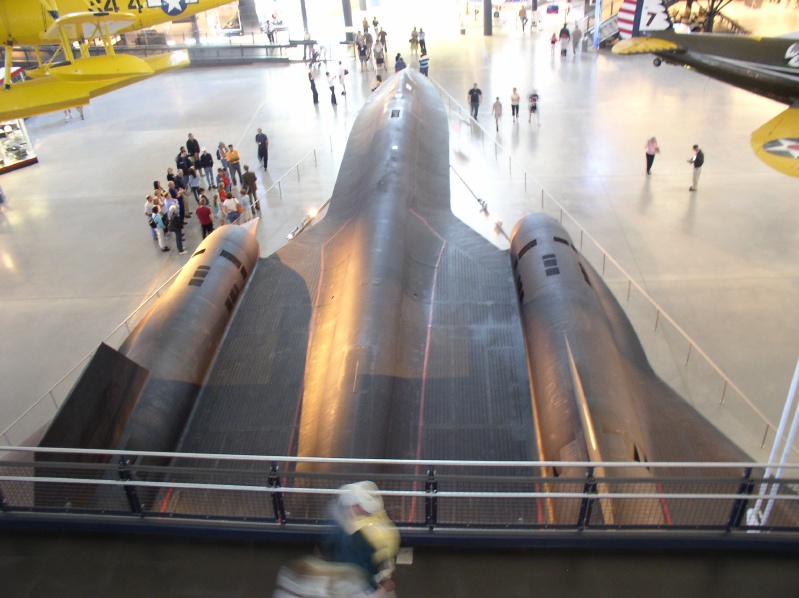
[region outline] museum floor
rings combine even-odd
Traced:
[[[575,60],[549,56],[548,30],[523,34],[509,24],[487,39],[472,27],[462,37],[457,29],[429,27],[430,76],[458,102],[466,103],[466,92],[476,81],[485,94],[478,121],[486,130],[452,121],[451,161],[455,172],[496,212],[508,230],[526,212],[539,209],[541,188],[555,198],[773,422],[778,420],[798,356],[794,319],[799,311],[799,244],[796,180],[771,170],[756,158],[749,147],[749,134],[785,107],[677,67],[654,68],[650,57],[616,57],[606,51],[581,53]],[[313,106],[304,64],[190,69],[164,75],[91,101],[83,119],[66,123],[61,112],[32,118],[26,121],[40,164],[4,175],[0,181],[9,203],[0,209],[0,380],[0,431],[7,427],[59,381],[190,256],[160,252],[150,238],[142,211],[143,197],[165,173],[190,131],[210,150],[221,140],[241,147],[244,162],[256,169],[255,129],[261,126],[270,138],[269,172],[257,169],[262,192],[283,176],[280,187],[266,195],[259,235],[263,257],[277,249],[310,209],[320,206],[330,194],[348,129],[373,84],[374,72],[364,73],[342,53],[348,74],[346,95],[332,108],[322,72],[317,79],[321,103]],[[73,569],[101,585],[42,591],[48,585],[21,584],[13,595],[107,595],[104,588],[145,589],[143,573],[160,566],[171,581],[185,575],[185,583],[142,595],[255,595],[264,590],[257,578],[239,576],[206,544],[207,561],[186,558],[183,567],[153,560],[153,548],[115,583],[114,566],[102,580],[82,566]],[[519,567],[546,572],[529,578],[510,572],[494,579],[522,579],[528,589],[507,589],[506,596],[530,595],[540,582],[542,595],[577,595],[627,575],[627,555],[614,568],[597,558],[536,554]],[[47,559],[32,557],[34,539],[3,534],[0,567],[3,579],[29,565],[33,571]],[[514,86],[524,95],[534,86],[541,96],[541,125],[511,122],[508,98]],[[462,201],[455,211],[501,246],[492,222],[482,221],[457,176],[453,176],[453,202]],[[696,586],[682,595],[715,595],[712,584],[739,566],[696,566]],[[89,546],[77,562],[88,563],[93,550],[117,558],[100,547],[104,540],[47,543],[56,562],[75,546]],[[691,169],[685,162],[697,142],[707,155],[698,192],[690,193]],[[673,563],[656,558],[642,571],[666,585],[674,574]],[[231,550],[248,558],[224,557],[237,567],[271,559],[249,544]],[[662,148],[650,177],[645,176],[644,141],[655,134]],[[444,555],[431,579],[465,579]],[[450,592],[450,585],[434,591],[405,591],[404,595],[486,595],[480,590]],[[498,95],[506,108],[496,133],[489,106]],[[198,582],[222,570],[229,583],[221,588]],[[200,242],[199,225],[190,221],[187,245],[192,250]],[[625,589],[600,595],[640,595],[640,585],[625,582]],[[649,587],[648,595],[675,595],[674,586]],[[765,561],[762,575],[776,578],[778,561]],[[797,11],[789,10],[782,21],[799,30]],[[55,405],[30,416],[42,426]],[[686,358],[672,345],[674,363]],[[523,168],[529,187],[519,188]],[[195,563],[214,562],[202,571]]]

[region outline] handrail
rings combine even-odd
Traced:
[[[74,485],[123,487],[130,486],[141,488],[158,488],[208,490],[217,490],[266,493],[288,495],[342,495],[348,491],[337,488],[329,488],[253,485],[164,481],[98,479],[21,476],[12,476],[0,475],[0,482],[32,482],[44,484],[60,483]],[[586,497],[586,492],[534,491],[497,491],[493,492],[467,491],[451,491],[439,490],[435,495],[437,499],[456,498],[527,499],[536,498],[579,499]],[[590,494],[591,499],[630,499],[634,500],[655,499],[724,500],[736,500],[741,498],[741,494],[729,493],[695,493],[658,491],[644,494],[628,492],[604,492],[598,491]],[[378,494],[384,497],[408,497],[425,498],[429,496],[429,492],[422,490],[377,490]],[[799,502],[799,495],[786,495],[776,498],[781,502]]]
[[[44,447],[0,446],[0,453],[26,453],[103,456],[137,458],[161,458],[195,460],[260,462],[269,463],[275,462],[344,465],[372,465],[383,466],[392,465],[452,467],[499,468],[536,468],[549,467],[572,468],[641,468],[641,462],[624,462],[604,461],[600,462],[582,461],[522,461],[490,460],[483,461],[440,459],[395,459],[361,458],[306,457],[300,456],[176,452],[160,451],[135,451],[129,450]],[[783,464],[740,462],[692,462],[669,461],[665,462],[646,462],[647,467],[651,469],[667,469],[671,468],[692,469],[703,469],[714,468],[721,469],[770,468],[783,467],[787,469],[799,471],[799,464]],[[50,465],[56,462],[45,461],[38,464],[43,466]],[[0,468],[4,461],[0,460]]]
[[[746,404],[761,420],[766,426],[766,435],[769,429],[776,430],[776,426],[721,369],[707,354],[643,288],[608,252],[577,220],[559,201],[540,184],[536,183],[548,197],[572,222],[602,253],[604,258],[608,259],[627,279],[629,284],[633,285],[649,303],[657,309],[658,315],[664,317],[679,333],[705,360],[724,382],[734,390]],[[439,84],[435,80],[431,79],[436,87],[461,109],[465,109],[456,99]],[[480,128],[484,135],[491,135],[478,121],[470,116],[470,122]],[[494,139],[494,144],[513,160],[513,155]],[[527,177],[527,171],[522,167]]]

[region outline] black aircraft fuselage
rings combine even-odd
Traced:
[[[669,63],[688,67],[723,82],[791,106],[799,100],[799,64],[794,64],[795,57],[790,54],[791,47],[797,45],[797,40],[781,38],[753,38],[720,34],[679,34],[672,30],[647,33],[652,37],[674,43],[681,47],[674,50],[652,51],[656,56]]]

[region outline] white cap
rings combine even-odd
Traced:
[[[368,481],[354,483],[345,485],[340,488],[344,493],[340,495],[339,500],[342,506],[358,506],[368,513],[374,514],[384,510],[384,504],[378,488],[374,482]]]

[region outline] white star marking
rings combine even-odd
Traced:
[[[184,10],[180,4],[180,0],[162,0],[167,4],[166,10],[169,12],[176,11],[181,12]]]
[[[763,149],[768,152],[775,155],[788,158],[799,159],[799,139],[793,138],[782,138],[767,142],[763,145]]]

